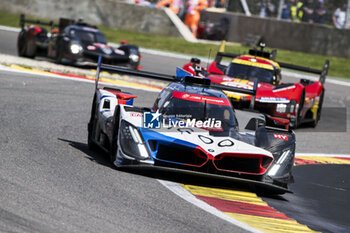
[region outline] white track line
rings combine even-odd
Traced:
[[[308,156],[313,157],[330,157],[335,158],[339,157],[350,158],[350,155],[348,154],[333,154],[317,153],[296,153],[296,157]]]
[[[184,54],[169,52],[162,51],[144,48],[140,48],[140,51],[144,53],[155,55],[168,57],[182,59],[189,60],[194,56]],[[319,79],[317,77],[305,74],[301,74],[288,71],[281,71],[285,74],[293,78],[299,79],[303,78],[307,78],[312,80],[315,81]],[[350,82],[348,81],[331,78],[327,78],[325,83],[329,83],[342,86],[350,87]],[[19,32],[20,30],[19,28],[3,26],[0,25],[0,30],[15,32]],[[109,44],[112,46],[118,46],[118,44],[112,43]],[[208,58],[200,57],[203,60]]]
[[[196,206],[216,216],[243,229],[254,233],[261,232],[256,229],[233,218],[227,215],[215,208],[215,207],[211,206],[203,201],[198,199],[188,191],[183,188],[180,184],[173,182],[161,180],[158,180],[161,184],[178,196]]]
[[[0,25],[0,30],[14,32],[20,32],[21,29],[20,28],[12,27],[4,26]]]
[[[93,83],[94,85],[95,81],[93,80],[88,80],[79,78],[69,77],[61,75],[55,74],[48,74],[32,71],[18,70],[7,67],[0,65],[0,71],[4,71],[11,72],[15,73],[28,74],[39,77],[47,77],[51,78],[68,80],[82,82],[89,83]],[[144,87],[136,87],[129,85],[115,84],[103,82],[98,82],[101,84],[127,88],[132,89],[141,90],[149,92],[153,92],[157,93],[161,91]]]

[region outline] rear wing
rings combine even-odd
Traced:
[[[330,63],[329,60],[326,60],[323,66],[322,70],[314,69],[312,68],[299,66],[291,64],[280,62],[278,62],[280,66],[281,67],[294,70],[320,75],[319,81],[323,84],[325,83],[326,77],[328,73]]]
[[[201,79],[198,77],[194,77],[189,74],[180,77],[178,76],[174,76],[170,75],[144,71],[137,70],[133,70],[117,66],[102,64],[102,57],[103,56],[99,55],[96,72],[95,81],[95,89],[99,88],[98,87],[100,72],[103,71],[109,71],[107,72],[122,74],[138,76],[146,78],[152,79],[169,82],[177,82],[183,78],[192,78]],[[239,93],[252,95],[255,98],[252,98],[251,107],[253,107],[255,103],[255,99],[258,83],[255,81],[253,90],[246,89],[214,83],[211,83],[209,87],[213,89],[225,91],[237,92]]]
[[[58,27],[60,33],[61,32],[68,26],[71,25],[85,26],[88,27],[97,28],[96,26],[88,24],[81,19],[77,20],[65,18],[59,18],[59,24],[55,24],[54,21],[46,21],[27,19],[26,18],[24,14],[21,14],[20,17],[20,25],[22,29],[23,29],[26,23],[31,24],[46,26],[50,26],[51,28],[51,30]]]
[[[326,60],[321,70],[317,69],[290,64],[276,61],[280,66],[280,67],[299,71],[320,75],[319,81],[323,84],[324,84],[328,73],[330,63],[329,60]],[[271,53],[258,51],[256,50],[250,50],[249,54],[252,55],[263,57],[273,60],[275,59],[276,55],[276,50],[272,51]],[[231,58],[233,59],[241,55],[235,54],[223,52],[218,52],[216,56],[215,61],[219,65],[222,60],[222,58]],[[255,52],[255,54],[252,53]]]
[[[215,62],[220,63],[223,57],[224,58],[232,58],[232,59],[237,57],[240,55],[236,54],[229,53],[223,52],[218,52],[216,55]]]
[[[52,21],[46,21],[46,22],[38,20],[26,19],[26,18],[24,14],[21,14],[20,17],[20,27],[23,29],[24,28],[26,23],[31,24],[33,24],[45,26],[50,26],[51,28],[52,29],[59,26],[60,25],[55,24],[54,21],[50,20]]]

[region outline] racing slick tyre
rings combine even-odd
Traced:
[[[58,64],[62,64],[63,57],[63,53],[61,48],[59,48],[57,53],[56,62]]]
[[[324,91],[322,89],[322,92],[321,92],[319,101],[318,106],[316,117],[315,119],[311,124],[312,127],[316,127],[321,117],[322,106],[323,104],[324,95]]]
[[[21,31],[18,37],[17,42],[17,48],[18,56],[23,57],[25,57],[26,47],[26,41],[24,33],[24,31]]]
[[[19,35],[17,41],[17,50],[18,56],[23,57],[34,58],[35,56],[35,48],[34,50],[35,43],[33,40],[31,41],[30,42],[25,34],[25,31],[22,30]],[[29,48],[31,45],[31,49]]]
[[[305,91],[303,91],[300,97],[299,102],[299,106],[297,112],[296,117],[294,121],[291,121],[290,126],[295,129],[299,127],[301,123],[302,117],[301,115],[304,104],[305,98]]]
[[[117,162],[118,144],[119,125],[120,110],[118,106],[116,108],[113,120],[115,121],[113,128],[113,132],[112,139],[110,147],[110,160],[113,165],[117,167],[118,167],[115,162]]]
[[[92,138],[94,127],[95,129],[96,119],[96,94],[93,99],[92,109],[91,112],[91,116],[90,120],[88,124],[88,146],[89,150],[96,150],[98,146],[96,144],[93,140]]]

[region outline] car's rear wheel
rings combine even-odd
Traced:
[[[22,30],[19,35],[17,41],[17,52],[20,57],[24,57],[33,58],[35,57],[36,49],[35,41],[33,40],[29,40],[27,36],[26,37],[26,32]]]
[[[17,43],[17,48],[18,56],[23,57],[25,57],[26,51],[26,45],[25,32],[23,31],[22,30],[18,36]]]
[[[311,127],[312,125],[312,127],[316,127],[321,117],[322,108],[323,104],[324,95],[324,91],[322,89],[322,92],[321,92],[319,101],[318,106],[316,117],[312,123]]]

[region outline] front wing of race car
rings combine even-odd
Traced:
[[[284,130],[284,134],[271,134],[272,137],[278,138],[282,141],[289,140],[290,146],[273,145],[280,150],[272,154],[264,149],[248,144],[231,137],[211,137],[202,130],[197,132],[187,129],[180,130],[178,129],[168,132],[165,129],[160,131],[153,130],[141,127],[139,122],[142,122],[143,112],[138,109],[134,111],[132,106],[126,107],[127,111],[123,111],[124,106],[120,106],[119,132],[118,135],[118,150],[113,164],[118,167],[142,167],[149,166],[154,168],[159,167],[166,170],[180,171],[186,173],[210,177],[233,180],[240,182],[245,182],[262,187],[273,190],[278,193],[286,192],[287,189],[285,185],[288,181],[282,179],[289,179],[289,172],[293,162],[295,147],[295,139],[289,135]]]
[[[171,172],[180,173],[186,175],[201,177],[205,179],[212,179],[224,181],[232,182],[232,184],[240,184],[246,187],[248,186],[250,188],[267,193],[277,194],[294,193],[287,188],[264,181],[255,180],[247,178],[236,177],[217,174],[210,173],[191,170],[179,169],[180,168],[162,166],[152,165],[141,164],[135,165],[130,164],[128,165],[123,165],[122,168],[128,169],[147,170],[167,172]]]
[[[269,177],[267,171],[274,170],[269,167],[272,163],[272,158],[259,155],[255,155],[255,157],[251,157],[251,155],[237,154],[237,157],[230,157],[234,160],[209,159],[202,149],[185,141],[175,143],[167,141],[163,138],[158,138],[158,142],[161,142],[164,146],[156,145],[156,140],[144,140],[139,130],[135,127],[128,125],[129,130],[123,130],[121,127],[119,146],[116,160],[114,163],[117,167],[122,168],[152,169],[177,172],[184,174],[194,175],[206,178],[211,178],[247,184],[266,191],[270,191],[276,194],[290,192],[287,188],[276,184]],[[129,139],[124,138],[129,137]]]
[[[109,64],[123,66],[130,66],[135,69],[137,68],[140,62],[140,58],[139,54],[127,54],[123,50],[115,49],[109,46],[101,47],[92,46],[88,46],[85,49],[82,45],[82,50],[77,53],[72,53],[71,49],[69,48],[65,51],[63,57],[64,61],[73,63],[81,65],[88,63],[96,63],[100,55],[104,64]]]

